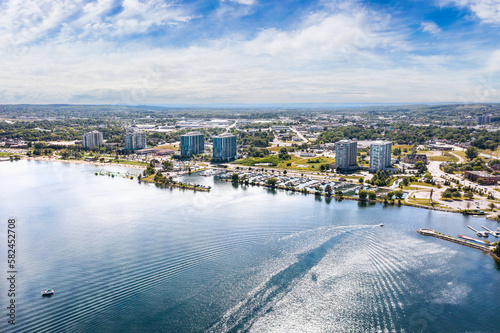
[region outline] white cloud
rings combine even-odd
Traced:
[[[459,7],[465,7],[472,11],[477,18],[486,23],[495,24],[500,24],[500,0],[440,0],[441,5],[453,4]]]
[[[148,32],[151,28],[168,25],[174,25],[188,21],[193,17],[185,8],[178,6],[173,3],[160,0],[98,0],[91,2],[80,0],[8,0],[0,4],[0,11],[2,15],[0,22],[0,43],[4,45],[19,45],[45,40],[67,38],[71,39],[88,37],[89,36],[103,38],[133,34],[142,34]],[[116,14],[110,12],[121,4],[121,11]]]
[[[68,37],[0,52],[0,80],[3,84],[0,93],[0,103],[188,103],[355,102],[441,102],[473,99],[475,70],[448,68],[449,58],[444,56],[411,56],[412,46],[406,40],[404,29],[392,27],[390,21],[374,12],[352,5],[343,5],[342,10],[309,13],[298,22],[293,30],[264,29],[249,41],[233,36],[202,42],[183,48],[160,47],[152,48],[137,42],[123,47],[108,39],[70,39],[71,32],[79,26],[88,27],[88,34],[107,30],[111,20],[124,23],[115,31],[129,29],[132,20],[146,21],[143,27],[135,27],[135,32],[166,21],[151,12],[172,10],[156,1],[143,2],[129,1],[121,13],[106,19],[100,19],[109,9],[109,2],[102,0],[82,11],[81,23],[69,26]],[[145,11],[151,13],[151,17],[143,17]]]
[[[245,5],[253,5],[258,1],[254,0],[223,0],[223,2],[224,2],[228,1],[237,3]]]
[[[421,23],[421,30],[424,32],[428,32],[431,34],[436,35],[440,33],[441,31],[441,30],[438,25],[434,22],[430,21],[425,21]]]

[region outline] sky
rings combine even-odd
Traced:
[[[446,0],[368,1],[322,0],[310,1],[288,0],[166,0],[0,0],[0,104],[13,103],[47,104],[56,103],[91,104],[193,104],[238,103],[254,104],[287,103],[480,103],[500,102],[500,0]]]

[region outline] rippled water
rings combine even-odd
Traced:
[[[319,200],[312,196],[214,182],[211,178],[191,176],[189,182],[203,182],[213,186],[211,193],[164,189],[117,177],[93,176],[100,168],[68,164],[20,161],[0,163],[1,271],[6,272],[6,218],[17,218],[18,246],[17,316],[15,328],[8,325],[4,310],[0,320],[0,331],[31,332],[104,332],[120,331],[153,332],[371,332],[384,331],[427,332],[499,332],[500,265],[489,256],[477,250],[417,234],[414,230],[428,226],[451,236],[460,233],[473,236],[465,225],[497,227],[497,223],[482,219],[420,209]],[[0,283],[1,308],[6,309],[7,282]],[[51,297],[40,297],[40,290],[53,287],[57,293]]]

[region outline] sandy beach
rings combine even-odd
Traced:
[[[98,166],[112,166],[143,170],[145,167],[135,165],[112,163],[93,162],[78,160],[66,160],[48,157],[44,156],[46,157],[26,157],[27,160],[43,161],[56,162],[66,163],[83,164]]]

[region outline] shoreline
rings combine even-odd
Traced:
[[[127,164],[113,163],[94,162],[79,160],[71,160],[55,159],[40,157],[27,157],[22,159],[37,161],[52,162],[54,162],[80,164],[90,165],[97,166],[113,166],[127,168],[144,170],[146,168],[145,167],[134,165]]]
[[[415,231],[421,235],[433,237],[455,243],[464,246],[477,249],[482,251],[483,253],[487,253],[491,255],[494,259],[500,261],[500,257],[495,254],[490,247],[469,242],[465,240],[441,234],[432,229],[426,228],[422,228]]]
[[[439,207],[434,207],[412,203],[405,200],[408,198],[401,199],[400,202],[395,202],[399,199],[393,199],[392,202],[388,202],[386,203],[380,199],[374,200],[364,199],[366,200],[359,199],[358,197],[344,196],[340,196],[333,193],[329,196],[324,193],[318,193],[314,191],[306,190],[305,192],[302,190],[292,189],[280,186],[272,186],[265,184],[260,183],[256,183],[253,185],[250,184],[245,186],[255,186],[262,187],[270,189],[289,191],[296,193],[309,194],[322,197],[335,199],[339,201],[344,200],[349,200],[361,202],[366,203],[372,203],[374,204],[379,203],[384,205],[397,206],[405,206],[417,208],[423,208],[429,210],[439,211],[460,214],[467,215],[460,211],[453,210]],[[480,216],[490,220],[499,222],[498,219],[493,216],[484,214],[467,214],[473,216]],[[232,182],[232,179],[227,179],[219,178],[220,181],[228,182]],[[245,185],[239,182],[238,182],[238,185]]]
[[[305,193],[302,191],[293,190],[283,187],[274,187],[264,184],[255,184],[256,186],[269,188],[270,189],[278,189],[286,191],[323,196],[327,198],[333,198],[337,200],[350,200],[368,203],[379,203],[394,206],[398,205],[399,206],[403,205],[405,206],[445,212],[461,214],[465,214],[463,212],[439,207],[432,207],[415,203],[411,203],[407,201],[407,198],[402,199],[400,204],[395,202],[391,203],[385,203],[380,200],[361,200],[355,197],[341,196],[343,197],[333,194],[329,197],[324,193],[319,194],[309,190]],[[25,157],[21,159],[37,161],[53,162],[70,163],[87,165],[98,166],[109,166],[133,169],[144,170],[145,167],[136,165],[113,163],[94,162],[79,160],[66,160],[41,157]],[[500,222],[497,217],[491,215],[475,214],[470,214],[470,216],[483,216],[489,220]],[[232,180],[218,178],[220,180],[230,182]],[[239,183],[237,184],[244,185]]]

